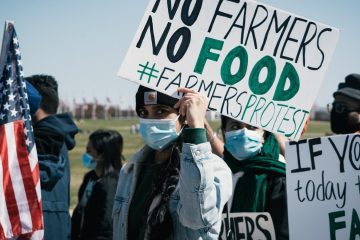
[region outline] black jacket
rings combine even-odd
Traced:
[[[72,240],[111,240],[113,235],[112,222],[112,212],[117,184],[118,176],[114,174],[110,174],[101,178],[96,177],[95,171],[90,171],[85,176],[80,188],[78,197],[80,201],[87,185],[90,180],[95,181],[91,195],[88,200],[83,212],[79,211],[79,205],[75,207],[72,217]],[[83,219],[84,219],[82,228],[81,223],[82,214],[84,214]]]

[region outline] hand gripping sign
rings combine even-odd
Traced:
[[[182,97],[176,90],[180,87],[187,87],[195,90],[209,98],[208,108],[230,117],[287,137],[295,140],[299,139],[303,127],[329,64],[339,36],[339,30],[272,7],[252,1],[228,0],[175,0],[171,1],[151,0],[120,69],[117,75],[175,97]]]

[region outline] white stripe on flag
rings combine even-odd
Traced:
[[[19,211],[22,227],[22,233],[31,232],[32,230],[32,222],[31,215],[28,204],[27,199],[25,188],[23,182],[22,174],[19,166],[18,157],[16,149],[16,142],[14,134],[14,123],[9,123],[5,125],[5,129],[8,146],[8,150],[9,168],[10,174],[15,196]]]
[[[2,163],[3,161],[0,156],[0,200],[0,223],[3,229],[5,237],[6,236],[11,236],[12,234],[12,230],[11,223],[9,217],[6,203],[5,198],[5,193],[3,187],[4,186],[3,179],[3,167]]]
[[[29,159],[30,163],[31,171],[34,172],[34,168],[38,166],[38,159],[37,152],[35,144],[31,151],[29,155]],[[40,177],[39,180],[36,184],[35,182],[37,197],[38,197],[38,201],[41,201],[41,192]]]
[[[38,158],[35,144],[28,156],[31,169],[32,173],[33,172],[35,167],[36,167],[38,162]]]
[[[31,236],[30,240],[42,240],[44,235],[44,230],[40,230],[33,232],[32,236]]]

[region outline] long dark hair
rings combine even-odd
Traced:
[[[89,136],[89,140],[92,144],[98,155],[103,155],[103,163],[102,161],[103,169],[102,176],[111,175],[118,175],[122,165],[121,161],[123,148],[123,138],[119,132],[112,130],[99,129],[94,132]]]

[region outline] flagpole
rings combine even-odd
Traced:
[[[3,37],[1,53],[0,58],[0,69],[3,69],[6,63],[6,58],[7,56],[6,49],[8,49],[10,44],[9,38],[11,38],[10,34],[12,29],[14,28],[14,22],[12,21],[6,21],[5,24]],[[3,72],[0,71],[0,79],[1,79]]]

